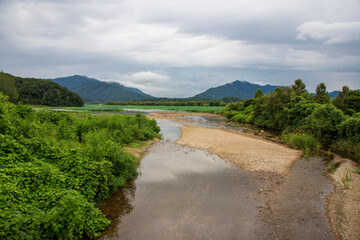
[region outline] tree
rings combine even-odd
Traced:
[[[293,91],[296,95],[300,96],[304,94],[308,94],[308,91],[306,90],[306,86],[301,79],[297,79],[291,87],[292,93]]]
[[[321,83],[317,86],[316,91],[315,102],[323,104],[331,102],[330,101],[330,97],[327,91],[326,90],[326,85],[323,83]]]
[[[258,88],[255,93],[254,96],[255,99],[262,97],[264,95],[261,89],[259,88]]]

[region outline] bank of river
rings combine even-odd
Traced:
[[[102,211],[114,222],[101,239],[288,239],[334,239],[330,226],[325,214],[325,207],[326,198],[333,190],[330,180],[323,175],[326,165],[322,157],[302,158],[289,166],[290,171],[284,175],[275,171],[259,171],[251,172],[242,170],[228,159],[223,159],[207,151],[175,143],[180,137],[182,121],[175,122],[163,119],[157,119],[165,138],[160,142],[154,144],[143,157],[139,170],[140,174],[124,188],[120,190],[102,206]],[[211,122],[194,113],[192,125],[215,127],[220,123],[215,121]],[[259,152],[262,147],[259,143]]]

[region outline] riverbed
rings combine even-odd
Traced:
[[[326,196],[334,190],[330,181],[323,174],[326,168],[325,156],[315,156],[308,158],[301,158],[289,166],[289,171],[285,174],[268,171],[246,171],[226,158],[222,158],[208,151],[175,143],[181,136],[181,129],[185,123],[212,129],[227,128],[216,119],[212,120],[200,117],[194,113],[191,121],[186,122],[163,119],[157,119],[163,135],[163,140],[153,145],[142,158],[138,176],[121,189],[102,206],[102,212],[114,222],[100,239],[334,239],[325,211]]]

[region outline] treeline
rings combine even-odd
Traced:
[[[67,113],[57,113],[45,110],[35,111],[29,106],[20,104],[16,105],[7,101],[5,96],[0,93],[0,221],[0,239],[68,239],[91,238],[99,236],[100,232],[109,225],[110,221],[104,217],[96,206],[111,195],[117,188],[121,186],[136,173],[137,161],[134,156],[123,151],[123,146],[136,142],[159,137],[159,128],[154,120],[150,120],[142,115],[130,116],[125,115],[95,116],[84,114],[80,115],[71,115]]]
[[[83,106],[84,104],[83,100],[75,93],[60,85],[51,81],[47,80],[38,79],[32,78],[26,78],[16,77],[8,73],[0,72],[0,91],[9,96],[9,100],[14,103],[21,102],[25,104],[37,105],[60,106]]]
[[[109,101],[104,104],[109,105],[125,105],[148,106],[226,106],[227,103],[235,102],[239,102],[243,101],[243,99],[229,96],[230,97],[222,97],[224,98],[218,100],[214,100],[209,98],[194,97],[188,98],[159,98],[145,99],[134,101],[127,101],[129,102],[121,101]]]
[[[159,101],[161,102],[149,101],[139,101],[121,102],[122,101],[114,102],[116,101],[111,101],[104,103],[107,105],[125,105],[144,106],[226,106],[226,103],[220,101],[216,101],[212,100],[208,102],[200,101],[178,102],[165,102]]]
[[[221,114],[230,119],[237,122],[254,124],[258,126],[283,132],[282,139],[295,148],[301,148],[307,153],[312,149],[319,148],[321,144],[328,146],[333,150],[345,152],[351,155],[360,162],[360,91],[356,90],[351,90],[345,86],[339,94],[339,96],[331,100],[327,91],[324,83],[319,84],[316,89],[316,94],[309,94],[303,81],[299,79],[290,86],[277,88],[268,95],[264,95],[259,88],[252,99],[247,99],[243,102],[228,104]]]

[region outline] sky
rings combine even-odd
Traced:
[[[310,92],[314,92],[317,85],[324,81],[328,91],[339,90],[345,85],[353,89],[360,89],[360,0],[171,0],[6,0],[0,0],[0,70],[22,77],[49,78],[63,77],[78,74],[98,79],[102,81],[114,81],[130,87],[135,87],[149,94],[159,97],[189,97],[204,91],[209,88],[240,80],[261,84],[282,85],[291,85],[297,79],[302,79]]]

